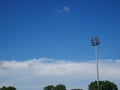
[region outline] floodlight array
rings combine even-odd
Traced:
[[[99,39],[98,37],[93,37],[91,40],[91,42],[92,46],[96,46],[100,44]]]

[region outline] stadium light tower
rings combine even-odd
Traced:
[[[97,73],[97,82],[98,90],[99,90],[99,72],[98,59],[98,47],[96,47],[100,44],[99,39],[98,37],[93,37],[91,40],[92,47],[93,45],[95,48],[96,57],[96,61]]]

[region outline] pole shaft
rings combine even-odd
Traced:
[[[99,90],[99,71],[98,58],[98,48],[99,47],[95,46],[96,52],[96,61],[97,73],[97,82],[98,90]]]

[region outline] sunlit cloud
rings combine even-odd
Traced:
[[[14,85],[19,88],[17,89],[20,90],[25,90],[25,88],[30,89],[30,87],[35,89],[37,88],[42,89],[44,85],[51,84],[64,83],[68,85],[68,87],[75,87],[74,83],[73,85],[69,82],[75,83],[79,83],[81,82],[84,84],[83,88],[87,87],[88,83],[92,80],[96,80],[96,62],[94,61],[89,60],[85,62],[76,62],[69,60],[60,60],[45,58],[42,58],[38,59],[34,59],[22,61],[15,61],[17,60],[9,61],[6,60],[0,61],[0,80],[1,86],[4,85]],[[112,80],[117,81],[115,80],[120,80],[120,60],[100,60],[99,66],[100,70],[100,79],[105,80]],[[36,88],[33,87],[37,86],[36,87]]]

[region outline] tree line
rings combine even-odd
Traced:
[[[7,86],[2,86],[4,87],[0,88],[0,90],[16,90],[16,88],[12,86],[6,87]]]
[[[105,80],[107,81],[99,81],[99,90],[118,90],[118,88],[116,84],[112,82]],[[51,85],[46,86],[42,89],[47,90],[67,90],[65,85],[61,84],[59,84],[55,86]],[[98,90],[97,81],[93,81],[95,82],[91,82],[88,86],[88,90]]]
[[[66,90],[66,86],[62,84],[59,84],[55,86],[51,85],[46,86],[42,89],[47,90]]]
[[[99,90],[118,90],[118,88],[116,84],[112,82],[105,80],[107,81],[99,81]],[[55,86],[53,85],[48,85],[44,87],[43,86],[43,90],[67,90],[65,85],[63,84],[59,84]],[[98,81],[93,81],[95,82],[91,82],[88,86],[88,90],[97,90],[98,89],[97,82]],[[4,87],[0,88],[0,90],[16,90],[16,88],[12,86],[6,87],[7,86],[2,86]]]

